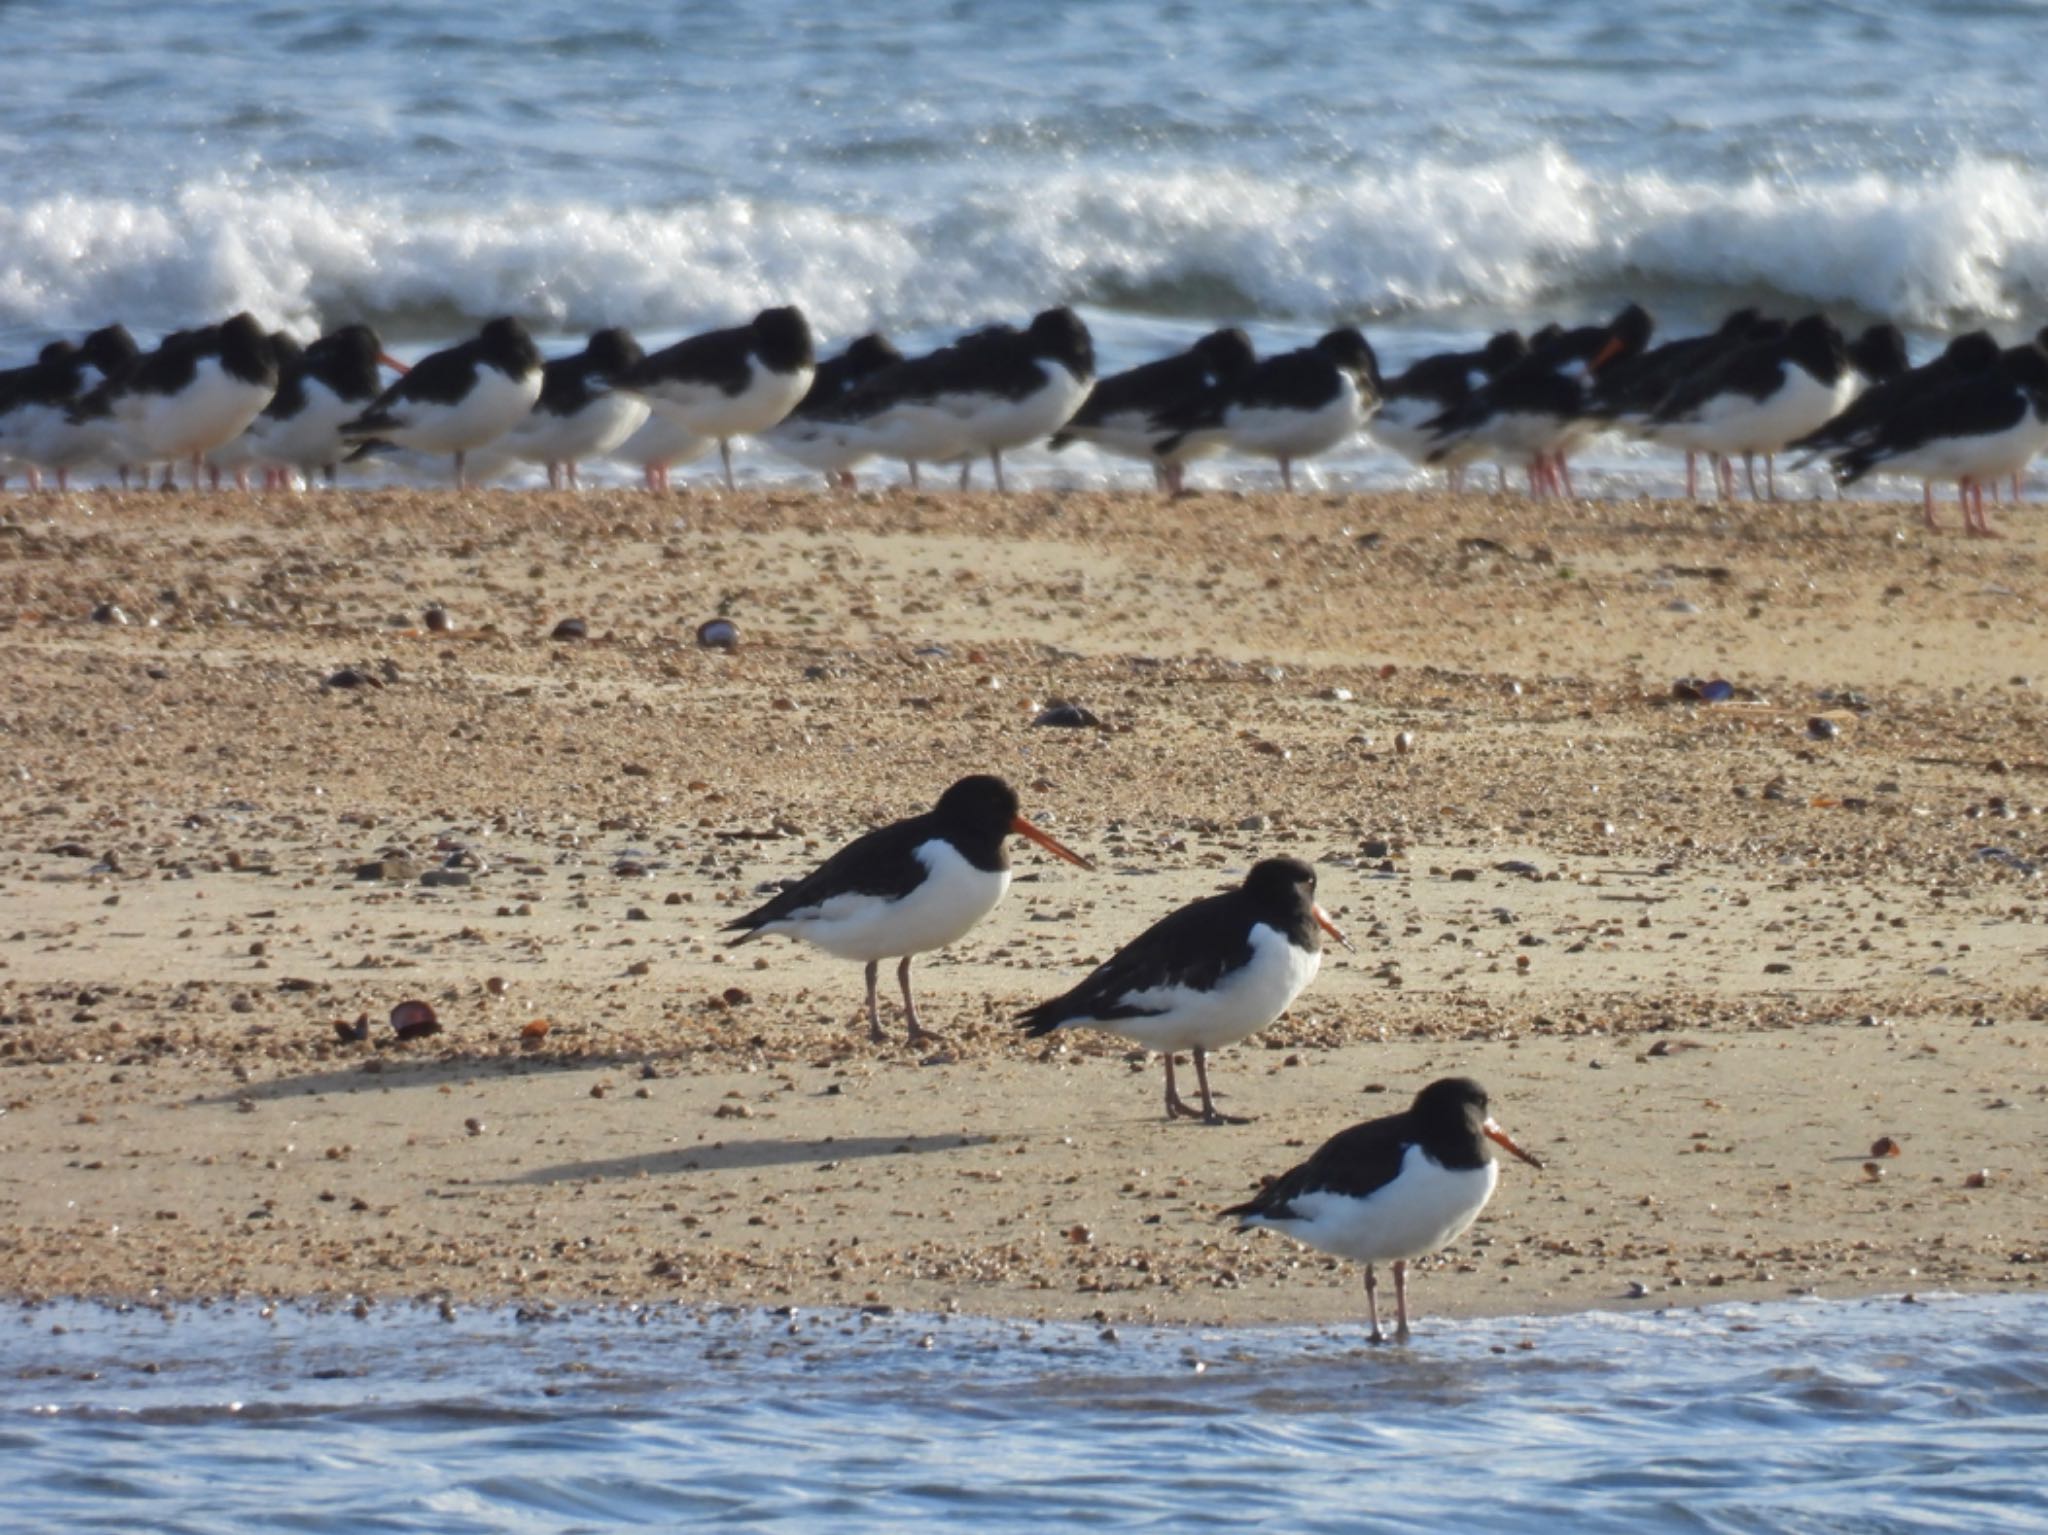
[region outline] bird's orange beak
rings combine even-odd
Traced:
[[[1588,369],[1589,373],[1597,373],[1609,362],[1625,350],[1625,344],[1619,336],[1611,337],[1590,363]]]
[[[1092,871],[1095,867],[1090,860],[1070,850],[1049,834],[1033,825],[1020,814],[1013,819],[1011,830],[1033,842],[1060,858],[1084,869]]]
[[[1540,1169],[1544,1166],[1539,1159],[1522,1148],[1490,1117],[1483,1122],[1482,1132],[1491,1140],[1533,1167]]]
[[[387,353],[379,352],[378,359],[381,365],[403,375],[410,371],[410,366]]]
[[[1348,952],[1355,952],[1349,941],[1319,904],[1312,906],[1313,915],[1319,927],[1339,944]]]

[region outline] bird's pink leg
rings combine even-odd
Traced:
[[[1178,1095],[1174,1072],[1174,1056],[1171,1050],[1163,1053],[1165,1069],[1165,1102],[1166,1114],[1169,1121],[1182,1117],[1200,1119],[1201,1113],[1187,1105]]]
[[[1775,490],[1774,469],[1774,454],[1767,451],[1764,455],[1767,477],[1766,481],[1767,491],[1767,498],[1774,503],[1777,499]]]
[[[1694,450],[1687,450],[1685,455],[1686,475],[1686,496],[1688,500],[1697,500],[1697,456]]]
[[[719,438],[719,447],[726,485],[730,492],[736,489],[729,439]]]
[[[1381,1327],[1377,1311],[1377,1282],[1373,1265],[1368,1263],[1365,1270],[1365,1285],[1371,1329],[1368,1340],[1375,1343],[1384,1343],[1387,1339]]]
[[[2016,505],[2021,504],[2024,500],[2021,475],[2016,471],[2011,477],[2011,500]]]
[[[1283,481],[1283,490],[1291,494],[1294,488],[1292,484],[1291,473],[1291,462],[1287,457],[1283,457],[1278,461]]]
[[[870,961],[865,965],[866,1004],[870,1030],[870,1040],[874,1043],[882,1043],[887,1037],[881,1028],[878,1009],[878,975],[879,961]]]
[[[917,1015],[910,984],[911,956],[906,955],[901,960],[897,973],[903,997],[908,1025],[908,1042],[914,1045],[939,1042],[939,1036],[923,1028]]]
[[[1926,527],[1932,531],[1939,531],[1940,527],[1935,510],[1933,481],[1923,481],[1923,516]]]
[[[1406,1340],[1410,1334],[1405,1298],[1406,1260],[1395,1260],[1392,1266],[1395,1284],[1397,1315],[1396,1339]]]
[[[466,453],[458,450],[454,455],[455,488],[459,491],[467,488],[466,475]]]
[[[1562,482],[1563,492],[1568,498],[1576,499],[1576,494],[1571,477],[1567,458],[1561,452],[1553,456],[1555,469]]]
[[[1754,466],[1755,456],[1753,452],[1745,451],[1744,456],[1744,467],[1749,501],[1755,502],[1758,498],[1757,488],[1754,476]]]
[[[1208,1124],[1240,1124],[1251,1122],[1247,1117],[1223,1115],[1215,1108],[1206,1075],[1206,1050],[1196,1046],[1192,1051],[1203,1107],[1201,1118]]]

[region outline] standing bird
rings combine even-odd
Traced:
[[[748,324],[693,336],[648,355],[622,382],[622,386],[643,396],[656,411],[692,433],[718,441],[727,489],[737,488],[732,467],[731,438],[765,432],[784,419],[802,400],[813,382],[815,359],[811,329],[800,308],[788,306],[764,310]]]
[[[1185,351],[1099,380],[1081,407],[1049,441],[1055,451],[1077,440],[1121,456],[1143,459],[1152,466],[1156,488],[1172,495],[1183,491],[1186,463],[1222,451],[1222,432],[1190,430],[1217,413],[1257,360],[1246,332],[1232,326],[1205,335]],[[1163,442],[1172,442],[1171,452],[1161,452]]]
[[[540,393],[532,409],[505,435],[500,448],[519,459],[545,465],[550,489],[578,488],[578,463],[585,458],[604,457],[627,441],[647,420],[651,411],[643,399],[618,390],[617,383],[643,360],[642,349],[627,330],[613,327],[594,331],[582,351],[546,362]]]
[[[1965,377],[1988,370],[1998,363],[2002,349],[1988,331],[1976,330],[1954,337],[1939,355],[1922,365],[1871,385],[1822,426],[1787,445],[1806,456],[1790,467],[1802,468],[1815,459],[1852,451],[1874,437],[1889,418],[1944,390]]]
[[[1733,499],[1734,458],[1743,458],[1751,500],[1757,497],[1753,460],[1761,453],[1766,463],[1768,499],[1775,500],[1774,457],[1797,439],[1821,427],[1849,403],[1859,385],[1839,329],[1823,315],[1813,313],[1793,323],[1779,338],[1759,341],[1720,355],[1711,365],[1681,381],[1651,416],[1651,430],[1656,439],[1689,452],[1705,452],[1716,465],[1717,488],[1722,499]]]
[[[1990,369],[1957,377],[1947,388],[1906,403],[1857,445],[1832,461],[1839,481],[1846,487],[1872,471],[1914,476],[1923,480],[1923,515],[1930,531],[1938,527],[1933,504],[1933,482],[1955,481],[1967,535],[1995,538],[1984,513],[1984,489],[2019,473],[2048,445],[2048,353],[2032,343],[2007,349]]]
[[[864,446],[849,439],[832,418],[832,411],[865,379],[904,360],[900,352],[884,335],[873,332],[853,340],[844,351],[818,365],[808,392],[788,416],[761,435],[764,447],[824,475],[829,489],[856,490],[855,467],[870,455]]]
[[[1542,1162],[1516,1144],[1489,1114],[1486,1090],[1469,1077],[1440,1078],[1419,1091],[1408,1110],[1356,1125],[1331,1138],[1304,1162],[1269,1182],[1253,1199],[1219,1212],[1240,1222],[1239,1230],[1267,1226],[1323,1251],[1363,1262],[1372,1342],[1386,1341],[1377,1313],[1375,1263],[1391,1260],[1395,1281],[1398,1339],[1409,1336],[1405,1283],[1407,1263],[1451,1243],[1471,1225],[1495,1191],[1499,1172],[1490,1141],[1540,1170]]]
[[[420,452],[453,454],[456,488],[466,489],[466,455],[504,435],[532,409],[542,389],[543,360],[524,326],[514,317],[496,317],[485,324],[475,338],[423,358],[340,430],[345,438],[357,441],[380,440]]]
[[[9,371],[0,403],[0,455],[28,464],[32,489],[41,469],[54,472],[59,490],[68,490],[70,471],[118,456],[118,433],[112,418],[111,392],[137,364],[141,353],[126,329],[117,324],[94,331],[75,347],[68,342],[54,342],[44,348],[36,364]],[[78,410],[86,396],[93,396],[97,408],[83,417]]]
[[[1278,1018],[1319,972],[1324,932],[1349,949],[1350,944],[1315,901],[1316,873],[1306,862],[1278,857],[1255,864],[1237,889],[1200,899],[1168,915],[1106,960],[1070,991],[1020,1014],[1020,1024],[1031,1038],[1072,1026],[1098,1027],[1163,1054],[1166,1118],[1190,1117],[1212,1125],[1248,1121],[1221,1115],[1214,1106],[1206,1074],[1206,1052],[1243,1040]],[[1202,1103],[1199,1113],[1184,1103],[1176,1092],[1173,1055],[1178,1050],[1191,1050]]]
[[[195,490],[204,456],[239,436],[273,397],[278,383],[278,360],[271,336],[245,311],[222,324],[167,336],[155,351],[143,357],[121,383],[111,385],[111,414],[143,462],[165,462],[164,488],[174,484],[173,465],[189,460]]]
[[[1351,437],[1376,413],[1380,403],[1381,380],[1377,359],[1368,341],[1357,329],[1347,327],[1328,332],[1309,347],[1266,358],[1249,370],[1212,418],[1232,452],[1278,460],[1284,490],[1292,492],[1292,463],[1329,451]],[[1180,437],[1164,440],[1157,449],[1162,455],[1178,450]]]
[[[994,776],[974,775],[953,783],[929,812],[886,825],[861,836],[758,908],[726,924],[723,930],[742,932],[734,947],[767,933],[788,932],[836,956],[864,961],[870,1040],[884,1040],[876,1002],[880,960],[900,956],[898,973],[912,1045],[937,1038],[920,1025],[909,981],[912,956],[957,942],[1003,898],[1011,879],[1005,840],[1014,832],[1085,870],[1094,866],[1024,818],[1012,786]]]
[[[1094,380],[1094,350],[1088,328],[1071,309],[1057,308],[1039,313],[1024,330],[998,323],[970,333],[949,346],[885,368],[854,389],[832,413],[851,444],[875,455],[909,463],[914,487],[917,462],[962,463],[961,486],[966,487],[974,458],[989,455],[998,492],[1006,491],[1001,458],[1003,451],[1051,436],[1083,406]]]
[[[1528,341],[1511,329],[1493,335],[1482,348],[1473,351],[1435,354],[1420,359],[1383,385],[1381,407],[1365,428],[1376,443],[1419,465],[1428,461],[1434,435],[1429,424],[1462,404],[1529,353]],[[1448,489],[1454,493],[1462,489],[1464,468],[1483,453],[1475,444],[1471,452],[1452,452],[1437,461],[1447,474]]]
[[[667,493],[671,489],[669,473],[674,464],[691,462],[709,450],[712,439],[696,433],[669,416],[651,410],[644,423],[613,452],[613,459],[640,468],[646,489],[652,493]]]
[[[385,353],[377,332],[367,324],[355,323],[337,328],[306,345],[297,358],[281,364],[278,392],[243,435],[252,461],[266,466],[266,489],[273,483],[289,488],[294,472],[310,478],[319,471],[332,483],[338,463],[349,454],[342,433],[343,424],[362,412],[384,388],[380,366],[404,374],[408,368]]]

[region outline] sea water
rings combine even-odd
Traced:
[[[10,188],[0,212],[0,344],[23,360],[41,340],[119,319],[145,337],[243,309],[298,334],[364,318],[413,355],[514,311],[557,353],[598,325],[629,325],[650,345],[792,300],[808,311],[827,350],[872,327],[919,348],[970,326],[1073,303],[1090,319],[1106,371],[1181,345],[1214,324],[1244,323],[1264,350],[1300,344],[1335,322],[1364,325],[1389,367],[1504,325],[1587,321],[1637,298],[1674,334],[1703,327],[1736,302],[1902,323],[1922,356],[1957,329],[1986,323],[2015,339],[2048,318],[2048,116],[2037,109],[2048,14],[2032,3],[1600,0],[1558,6],[1495,0],[1279,0],[1227,7],[1182,0],[910,0],[873,7],[756,3],[586,6],[562,0],[448,0],[431,6],[109,1],[8,6],[9,84],[0,101]],[[1144,477],[1085,453],[1032,460],[1027,475]],[[1408,474],[1364,445],[1330,462],[1337,479]],[[753,473],[795,474],[752,452]]]
[[[76,1304],[25,1307],[0,1324],[0,1529],[239,1535],[252,1530],[447,1535],[653,1529],[1024,1532],[1174,1530],[1592,1532],[2019,1532],[2048,1529],[2048,1297],[1886,1298],[1472,1322],[1428,1318],[1408,1346],[1370,1346],[1361,1327],[1146,1328],[841,1311],[552,1310],[320,1309],[237,1305],[121,1312]]]

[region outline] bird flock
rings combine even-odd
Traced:
[[[171,335],[146,353],[120,325],[48,343],[33,363],[0,372],[0,466],[66,488],[76,473],[165,474],[289,485],[390,447],[450,457],[460,487],[477,456],[545,465],[550,485],[575,487],[580,464],[607,457],[639,468],[650,491],[668,489],[670,468],[718,448],[727,485],[733,485],[733,443],[746,438],[846,489],[869,461],[902,463],[915,486],[922,466],[958,466],[962,487],[983,458],[1004,490],[1003,454],[1026,445],[1084,443],[1149,465],[1162,492],[1183,493],[1189,464],[1221,453],[1272,461],[1290,491],[1294,466],[1364,436],[1412,464],[1444,469],[1453,490],[1477,462],[1523,472],[1531,496],[1572,495],[1571,459],[1607,431],[1685,456],[1687,496],[1696,496],[1701,458],[1720,498],[1735,498],[1739,462],[1747,494],[1775,499],[1777,458],[1826,463],[1843,487],[1880,474],[1920,480],[1927,523],[1936,526],[1934,486],[1955,484],[1968,533],[1990,534],[1985,510],[2048,443],[2048,331],[2013,346],[1973,331],[1916,368],[1896,326],[1875,324],[1851,340],[1820,313],[1783,321],[1745,307],[1708,332],[1653,344],[1653,317],[1633,303],[1604,323],[1501,332],[1474,350],[1425,356],[1391,377],[1357,328],[1335,328],[1309,346],[1259,357],[1243,329],[1216,329],[1183,351],[1098,379],[1089,329],[1070,308],[1047,309],[1022,326],[990,323],[924,355],[905,356],[881,334],[862,335],[821,363],[807,319],[792,305],[646,353],[624,329],[601,329],[577,352],[545,360],[518,319],[494,318],[472,338],[405,366],[368,325],[345,325],[304,346],[247,316]]]
[[[1043,1038],[1074,1027],[1105,1030],[1159,1054],[1165,1062],[1165,1118],[1191,1118],[1210,1125],[1247,1123],[1217,1109],[1207,1073],[1208,1052],[1241,1042],[1279,1018],[1319,972],[1323,937],[1351,946],[1315,898],[1316,871],[1301,860],[1279,856],[1254,863],[1238,887],[1183,905],[1140,933],[1065,992],[1026,1010],[1016,1020],[1028,1037]],[[808,874],[777,889],[764,904],[724,924],[738,945],[782,933],[864,966],[870,1037],[883,1040],[878,994],[880,964],[896,958],[910,1044],[936,1040],[920,1022],[910,980],[912,958],[958,941],[998,905],[1011,882],[1006,840],[1016,834],[1084,870],[1094,865],[1020,814],[1017,793],[1002,779],[975,774],[951,785],[929,812],[885,825],[854,840]],[[1394,1264],[1399,1336],[1408,1334],[1405,1264],[1452,1241],[1480,1214],[1499,1177],[1490,1143],[1541,1166],[1490,1119],[1485,1091],[1469,1079],[1447,1079],[1425,1088],[1409,1111],[1350,1128],[1248,1202],[1221,1212],[1248,1227],[1267,1226],[1364,1264],[1372,1337],[1380,1339],[1374,1263]],[[1201,1107],[1184,1102],[1175,1082],[1175,1054],[1192,1057]]]

